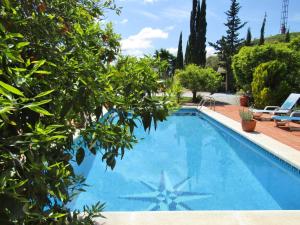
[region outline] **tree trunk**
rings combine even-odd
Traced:
[[[193,93],[193,100],[192,98],[193,103],[196,103],[197,101],[197,92],[195,91],[191,92]]]

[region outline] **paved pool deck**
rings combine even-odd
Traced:
[[[299,151],[300,151],[300,131],[291,131],[286,127],[276,127],[274,122],[272,121],[257,121],[256,130],[257,132],[262,133],[279,141],[280,142],[285,144]],[[220,106],[216,106],[216,112],[220,113],[240,123],[239,110],[243,109],[243,107],[235,105],[218,105]],[[300,124],[292,123],[291,122],[291,126],[300,128]],[[269,117],[265,114],[265,118]]]

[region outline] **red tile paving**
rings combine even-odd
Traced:
[[[300,131],[290,131],[289,129],[276,127],[274,122],[272,121],[257,121],[256,130],[258,132],[262,133],[275,139],[300,151]],[[234,105],[223,105],[219,106],[216,106],[216,111],[232,119],[240,122],[239,111],[242,107]],[[300,124],[291,123],[291,126],[299,127],[300,129]]]

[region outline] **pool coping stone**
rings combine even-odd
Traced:
[[[271,153],[284,161],[288,163],[300,171],[300,151],[299,151],[268,136],[262,133],[254,132],[244,132],[241,127],[240,123],[234,120],[219,113],[204,107],[200,110],[196,107],[190,107],[186,106],[185,108],[196,109],[201,112],[220,123],[226,127],[230,129],[256,144],[265,150]]]

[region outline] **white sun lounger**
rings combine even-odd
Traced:
[[[257,109],[248,109],[253,113],[254,117],[258,117],[262,116],[263,113],[270,114],[286,115],[292,112],[293,107],[294,107],[300,98],[300,94],[295,93],[291,93],[289,96],[282,105],[281,107],[277,106],[266,106],[265,109],[261,110]]]

